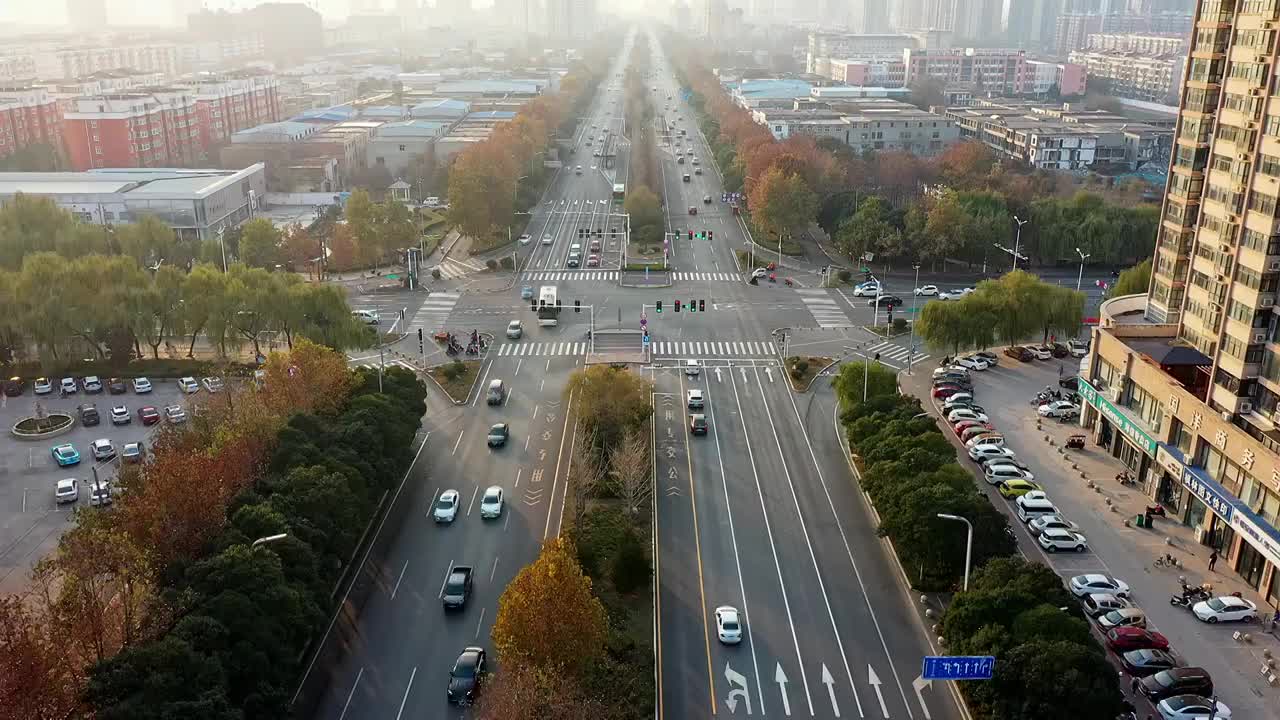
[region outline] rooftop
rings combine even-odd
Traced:
[[[82,195],[127,194],[133,197],[174,198],[204,197],[263,169],[263,164],[259,163],[240,170],[163,168],[159,169],[139,168],[101,169],[84,172],[0,172],[0,196],[10,196],[19,192],[32,195]]]

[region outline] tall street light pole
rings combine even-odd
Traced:
[[[962,590],[967,591],[969,582],[972,552],[973,530],[972,524],[968,519],[961,516],[943,513],[938,513],[937,517],[941,519],[962,522],[967,526],[967,536],[963,586]]]
[[[277,534],[258,538],[251,543],[251,548],[255,548],[267,544],[282,540],[288,537],[288,533]]]
[[[1030,220],[1020,220],[1015,214],[1013,218],[1017,224],[1017,230],[1013,255],[1013,263],[1012,270],[1016,271],[1020,248],[1020,235],[1022,226]]]
[[[919,284],[919,276],[920,264],[917,263],[912,265],[915,272],[915,277],[913,289],[913,295],[912,316],[910,326],[909,344],[908,353],[908,366],[907,371],[909,375],[912,374],[913,360],[915,354],[914,349],[914,330],[915,324],[918,319],[917,308]]]
[[[1074,248],[1080,257],[1080,265],[1077,283],[1077,292],[1081,291],[1084,261],[1092,255],[1084,253],[1078,248]]]

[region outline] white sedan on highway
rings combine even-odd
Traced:
[[[741,642],[742,636],[741,620],[738,611],[732,606],[718,606],[715,611],[715,617],[718,639],[725,644],[737,644]]]
[[[1192,609],[1197,618],[1205,622],[1212,624],[1220,622],[1252,622],[1257,620],[1257,611],[1256,604],[1251,601],[1238,597],[1228,595],[1213,598],[1195,604]]]
[[[494,519],[500,517],[503,511],[504,505],[504,496],[503,489],[499,486],[490,486],[485,492],[481,501],[480,510],[482,519]]]
[[[935,285],[927,285],[916,288],[914,291],[914,295],[922,297],[934,297],[939,295],[939,288]]]
[[[437,501],[433,510],[433,518],[436,523],[452,523],[456,518],[458,511],[460,501],[460,497],[458,491],[453,489],[449,489],[442,492]]]

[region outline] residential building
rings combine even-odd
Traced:
[[[194,91],[181,87],[155,87],[93,97],[83,97],[74,101],[73,110],[65,114],[63,120],[65,144],[71,168],[79,170],[110,167],[125,168],[137,167],[154,168],[188,165],[198,160],[203,152]]]
[[[900,58],[903,50],[916,48],[920,46],[916,36],[905,34],[883,34],[811,32],[808,37],[808,48],[806,56],[806,73],[831,77],[829,63],[831,59],[883,57]]]
[[[790,109],[756,109],[751,112],[753,120],[767,128],[778,141],[799,135],[833,139],[846,144],[859,153],[878,151],[902,151],[924,156],[937,154],[959,139],[959,130],[954,121],[919,109],[912,105],[885,97],[864,97],[843,99],[794,101]]]
[[[173,228],[181,240],[202,240],[216,237],[219,228],[229,229],[240,225],[255,214],[265,193],[264,165],[257,163],[237,170],[156,168],[152,169],[106,168],[85,172],[0,172],[0,205],[19,193],[51,198],[57,205],[73,213],[83,222],[105,225],[138,221],[145,215],[155,216]]]
[[[830,58],[828,65],[828,77],[850,86],[895,87],[905,87],[905,65],[900,58],[888,58],[842,59]]]
[[[887,33],[889,29],[889,19],[888,4],[882,0],[850,0],[848,7],[848,27],[852,32],[865,34],[878,33]],[[842,3],[833,1],[832,6],[840,7]]]
[[[448,133],[437,139],[434,145],[434,155],[437,165],[446,165],[454,155],[472,145],[487,139],[496,126],[511,121],[515,116],[515,112],[493,111],[471,112],[462,120],[449,129]]]
[[[811,83],[802,80],[765,78],[767,79],[745,79],[726,89],[734,103],[745,109],[753,109],[757,107],[770,107],[780,109],[790,108],[794,100],[808,98],[813,87]]]
[[[45,88],[26,86],[0,86],[0,158],[7,157],[26,147],[39,144],[48,145],[60,153],[63,145],[62,132],[62,114],[59,109],[57,100]]]
[[[99,33],[108,27],[106,0],[66,0],[66,13],[72,30],[78,33]]]
[[[1041,97],[1055,92],[1063,97],[1081,96],[1085,94],[1087,74],[1085,67],[1075,63],[1050,62],[1034,60],[1026,60],[1027,73],[1024,79],[1023,94]]]
[[[195,93],[197,119],[201,135],[201,148],[211,148],[230,141],[232,134],[244,129],[280,120],[281,114],[278,79],[268,72],[241,71],[221,74],[201,74],[185,85]]]
[[[78,78],[99,72],[126,69],[138,72],[157,72],[171,78],[177,75],[180,69],[178,46],[170,43],[126,44],[97,47],[78,47],[40,50],[34,54],[36,74],[39,78]]]
[[[434,164],[434,143],[450,129],[452,123],[415,119],[383,124],[369,141],[367,153],[369,167],[384,166],[393,177],[404,177],[406,169],[420,158],[425,158],[430,164]]]
[[[899,30],[910,30],[933,29],[951,31],[954,27],[957,0],[899,0],[895,7],[897,12],[892,25]]]
[[[956,123],[963,138],[981,141],[999,154],[1040,169],[1080,171],[1120,168],[1133,170],[1145,164],[1162,162],[1170,152],[1173,134],[1169,129],[1105,111],[1083,109],[1071,104],[1048,104],[1016,99],[979,100],[968,106],[947,108],[945,115]]]
[[[1084,49],[1098,51],[1130,52],[1151,55],[1185,55],[1187,50],[1187,38],[1181,34],[1160,33],[1095,33],[1088,36]]]
[[[1073,51],[1085,48],[1088,43],[1088,36],[1102,32],[1103,16],[1097,13],[1063,13],[1056,18],[1054,35],[1053,50],[1057,56],[1064,57]]]
[[[1004,0],[955,0],[956,8],[953,14],[953,25],[951,29],[957,38],[965,40],[975,40],[991,36],[998,31],[1000,24]]]
[[[918,78],[931,78],[943,84],[972,84],[980,94],[991,93],[999,95],[1018,95],[1025,92],[1028,81],[1027,57],[1024,50],[984,48],[958,48],[954,49],[908,49],[903,51],[906,84],[911,85]]]
[[[1041,51],[1051,50],[1054,44],[1058,16],[1061,10],[1062,0],[1018,0],[1005,3],[1002,19],[1002,28],[1005,34],[1006,42],[1020,48]]]
[[[1186,60],[1186,52],[1176,52],[1156,54],[1140,51],[1102,50],[1078,50],[1070,53],[1070,62],[1083,66],[1090,77],[1105,83],[1105,93],[1109,95],[1164,104],[1176,104]]]

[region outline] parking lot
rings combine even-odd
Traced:
[[[963,454],[959,461],[976,471],[976,482],[996,506],[1008,513],[1023,555],[1054,568],[1065,580],[1084,573],[1104,573],[1120,578],[1132,587],[1132,601],[1145,612],[1149,627],[1167,637],[1173,654],[1183,665],[1204,667],[1212,677],[1218,698],[1230,707],[1233,719],[1276,718],[1280,701],[1280,687],[1270,686],[1258,670],[1267,662],[1265,653],[1280,654],[1280,641],[1257,624],[1206,624],[1196,619],[1188,610],[1170,605],[1169,597],[1178,593],[1180,575],[1193,585],[1211,581],[1217,596],[1237,591],[1258,605],[1259,615],[1268,616],[1274,611],[1232,571],[1219,565],[1213,573],[1206,568],[1210,549],[1194,542],[1191,530],[1172,519],[1156,518],[1155,528],[1138,528],[1132,519],[1150,502],[1138,487],[1121,484],[1114,478],[1124,467],[1089,438],[1082,449],[1062,450],[1070,435],[1089,432],[1074,421],[1042,420],[1037,427],[1036,410],[1029,401],[1046,385],[1056,387],[1060,363],[1066,376],[1073,375],[1079,362],[1072,358],[1019,362],[1002,354],[996,368],[971,372],[975,398],[995,428],[1004,435],[1005,443],[1024,462],[1057,508],[1088,539],[1088,551],[1046,553],[1015,515],[1014,504],[980,479],[983,471]],[[933,364],[901,377],[904,392],[929,398]],[[1154,567],[1154,560],[1166,552],[1174,552],[1184,564],[1181,568]],[[1152,710],[1137,702],[1140,718]],[[1248,642],[1235,636],[1237,630],[1251,634]],[[959,447],[955,434],[943,429]]]
[[[158,425],[146,427],[138,419],[138,408],[153,406],[162,413],[168,405],[186,406],[185,397],[178,389],[174,380],[154,378],[152,392],[136,395],[130,383],[125,394],[113,395],[106,392],[88,395],[81,391],[60,399],[58,392],[36,396],[29,381],[22,396],[4,398],[0,411],[4,432],[0,447],[0,592],[13,592],[25,586],[27,571],[41,557],[55,547],[59,536],[69,527],[73,510],[77,508],[89,509],[89,489],[95,464],[102,481],[115,477],[117,461],[94,463],[91,442],[103,438],[110,440],[118,454],[126,443],[141,441],[149,449],[148,437]],[[65,412],[77,418],[71,432],[45,440],[19,440],[8,431],[20,419],[34,414],[37,401],[49,412]],[[79,499],[74,503],[56,504],[53,496],[58,480],[73,477],[80,480]],[[51,448],[66,443],[72,444],[82,457],[78,465],[60,468],[51,455]],[[83,427],[76,408],[85,403],[95,404],[102,418],[97,426]],[[113,425],[110,416],[111,406],[124,405],[132,418],[128,425]]]

